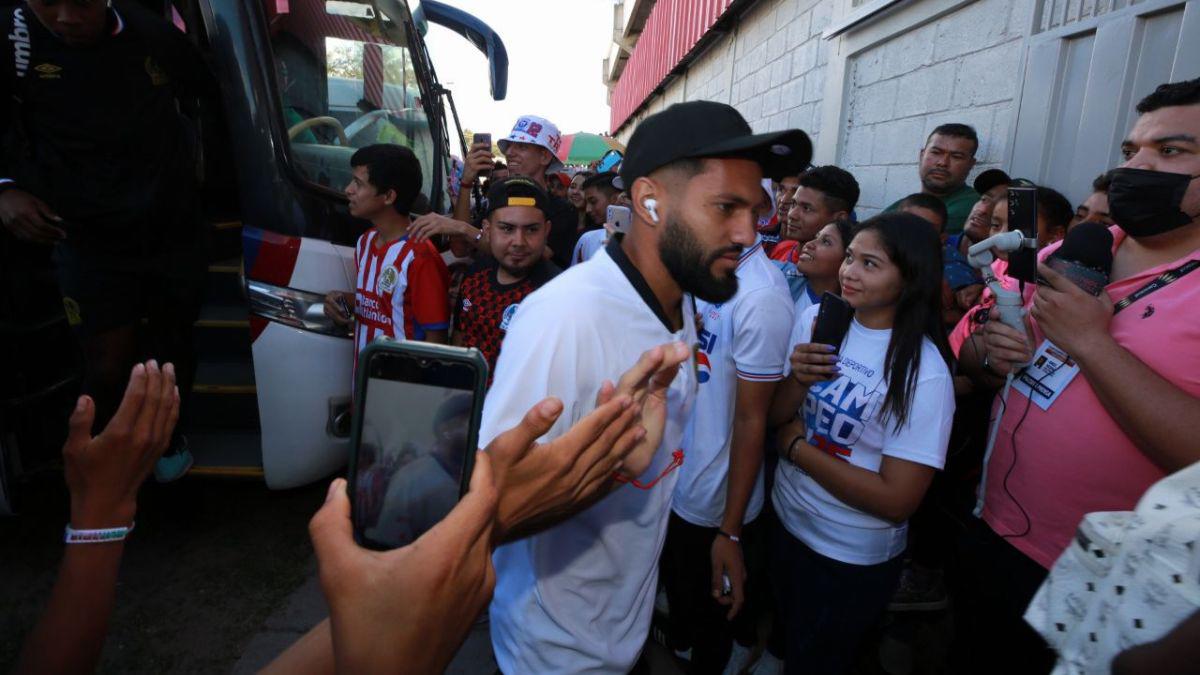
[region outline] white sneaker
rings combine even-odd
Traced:
[[[769,651],[764,651],[760,658],[748,672],[752,675],[781,675],[784,671],[784,662],[770,653]]]
[[[743,646],[735,641],[733,644],[731,655],[723,671],[722,675],[740,675],[754,665],[754,649]]]
[[[686,661],[690,662],[692,657],[693,648],[689,648],[686,650],[672,650],[675,656],[680,659]]]

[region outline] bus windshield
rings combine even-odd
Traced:
[[[435,148],[433,132],[423,102],[426,95],[414,69],[406,25],[380,9],[376,0],[270,0],[267,4],[276,77],[292,163],[305,180],[341,192],[351,178],[350,157],[357,148],[378,143],[398,144],[412,149],[421,163],[423,176],[422,194],[429,198],[435,174]]]

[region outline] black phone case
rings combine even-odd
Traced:
[[[1009,187],[1007,196],[1009,213],[1009,231],[1020,230],[1026,238],[1036,239],[1038,235],[1037,216],[1037,187]],[[1018,280],[1031,283],[1035,282],[1037,277],[1037,250],[1023,247],[1019,250],[1009,253],[1007,275]]]
[[[838,352],[850,325],[854,311],[846,301],[839,296],[827,291],[822,296],[815,325],[812,334],[811,342],[832,345]]]
[[[374,355],[381,352],[394,351],[421,358],[457,361],[469,365],[475,369],[474,399],[466,448],[477,448],[479,430],[488,374],[487,361],[477,349],[456,347],[413,341],[396,342],[388,341],[378,341],[370,344],[360,353],[355,376],[355,405],[361,410],[364,403],[369,370],[367,364]],[[364,537],[358,524],[357,505],[357,466],[362,433],[362,414],[355,413],[353,417],[347,481],[347,494],[351,501],[352,529],[355,541],[361,546],[376,550],[389,550],[390,547],[382,546]],[[469,450],[464,458],[459,490],[460,499],[468,490],[475,463],[475,452]]]

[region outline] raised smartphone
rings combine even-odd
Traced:
[[[819,307],[816,322],[813,330],[811,342],[831,345],[839,350],[850,325],[854,312],[853,308],[840,296],[827,291],[822,296]]]
[[[1020,230],[1026,238],[1035,240],[1038,236],[1037,213],[1037,187],[1020,186],[1008,188],[1007,198],[1008,204],[1008,231]],[[1022,281],[1032,283],[1036,282],[1038,249],[1023,247],[1008,254],[1007,275]]]
[[[484,143],[491,149],[492,139],[491,133],[477,132],[472,135],[472,145]],[[490,175],[491,169],[490,168],[485,170],[480,171],[478,175],[481,177],[486,177]]]
[[[448,514],[468,488],[478,442],[478,433],[487,375],[487,364],[480,351],[412,341],[373,343],[362,351],[357,365],[354,420],[352,424],[348,490],[352,503],[352,521],[355,540],[362,546],[377,550],[389,550],[409,544]]]
[[[614,231],[620,233],[627,233],[631,225],[631,210],[627,207],[616,205],[608,205],[606,211],[606,223],[611,226]]]

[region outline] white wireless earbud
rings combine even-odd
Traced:
[[[657,206],[657,201],[651,197],[643,200],[642,204],[649,214],[651,219],[654,223],[658,223],[660,220],[656,210]]]

